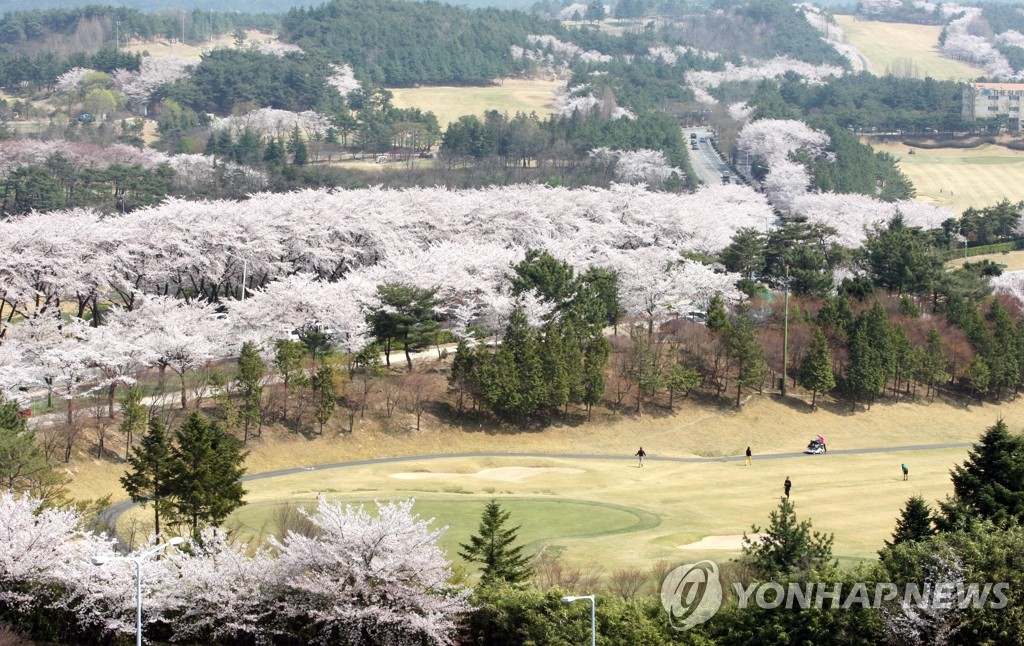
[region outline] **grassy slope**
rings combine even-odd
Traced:
[[[791,475],[799,517],[812,519],[816,528],[836,533],[836,554],[847,559],[870,558],[890,534],[899,510],[908,496],[918,492],[931,501],[943,499],[951,490],[947,471],[966,456],[966,449],[945,449],[920,452],[758,459],[762,454],[801,451],[810,437],[822,431],[834,449],[973,441],[1000,416],[1015,430],[1024,426],[1024,406],[1017,403],[966,407],[950,403],[881,404],[851,416],[847,404],[828,404],[812,414],[799,399],[781,403],[771,396],[753,396],[740,413],[731,408],[685,403],[677,414],[640,418],[613,417],[593,423],[527,432],[493,432],[445,427],[429,419],[423,432],[384,434],[358,427],[353,437],[331,433],[313,440],[267,434],[248,460],[250,474],[287,466],[320,464],[357,458],[480,451],[613,454],[624,459],[582,461],[552,458],[460,458],[344,468],[247,483],[252,508],[241,511],[236,521],[254,533],[271,523],[274,506],[283,499],[310,505],[318,491],[352,503],[416,495],[422,514],[452,528],[442,544],[451,550],[476,529],[483,501],[493,496],[510,500],[532,550],[547,545],[560,548],[571,561],[603,564],[607,568],[648,564],[659,559],[728,558],[737,551],[691,551],[678,548],[710,535],[736,535],[764,522],[778,501],[782,480]],[[83,459],[74,489],[79,496],[108,491],[120,496],[115,479],[124,467],[110,463],[86,465]],[[463,475],[501,466],[568,467],[585,470],[581,474],[541,473],[514,482]],[[737,456],[749,444],[754,448],[755,464],[747,469],[741,462],[681,463],[658,462],[658,456]],[[390,473],[424,471],[448,475],[418,480],[399,480]],[[653,459],[640,471],[629,458],[641,444]],[[903,483],[898,468],[903,461],[911,466],[912,481]],[[562,522],[570,512],[582,519],[579,525]],[[635,509],[633,521],[621,508]],[[575,501],[567,505],[551,505],[560,500]],[[608,535],[579,537],[610,530]],[[638,525],[626,533],[624,523]]]
[[[899,159],[899,168],[910,178],[917,190],[917,200],[950,208],[959,214],[969,206],[980,208],[998,203],[1003,197],[1015,202],[1024,199],[1024,152],[987,144],[971,149],[956,149],[916,150],[914,155],[909,155],[907,146],[897,143],[871,143],[875,150],[889,152]]]
[[[914,76],[921,78],[929,76],[938,80],[955,79],[969,80],[984,75],[984,69],[943,57],[938,50],[938,39],[942,27],[934,26],[860,20],[850,15],[836,15],[837,24],[844,30],[847,43],[854,46],[868,62],[870,73],[881,76],[890,71],[899,74],[904,70],[907,61],[912,61]]]
[[[424,111],[433,111],[437,117],[443,131],[450,122],[457,121],[460,116],[472,114],[482,117],[485,111],[493,109],[511,116],[518,111],[526,113],[536,112],[542,119],[553,112],[555,97],[554,91],[559,81],[504,79],[499,86],[485,87],[425,87],[392,89],[394,106],[401,108],[419,108]]]

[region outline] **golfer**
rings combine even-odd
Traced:
[[[790,492],[792,484],[789,476],[787,476],[784,483],[784,493],[787,500],[790,496]]]
[[[646,454],[641,446],[638,451],[635,455],[639,460],[639,468],[642,468]]]
[[[902,466],[903,480],[906,481],[909,479],[909,470],[908,465],[904,463]]]
[[[745,464],[747,466],[751,465],[752,461],[752,453],[750,445],[746,448],[745,457],[746,455]]]

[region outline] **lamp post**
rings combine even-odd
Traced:
[[[595,595],[586,595],[584,596],[568,596],[562,597],[561,601],[566,604],[568,604],[578,600],[587,600],[590,602],[591,614],[591,620],[592,634],[591,645],[596,646],[596,610]]]
[[[160,544],[137,556],[110,557],[106,556],[94,556],[90,559],[93,565],[99,566],[111,561],[131,561],[135,566],[136,590],[136,646],[142,646],[142,599],[141,576],[141,564],[143,560],[160,552],[171,546],[182,544],[184,540],[181,536],[171,538],[165,543]]]
[[[244,302],[245,297],[245,293],[247,278],[247,259],[236,255],[229,252],[225,252],[227,256],[235,258],[242,261],[243,265],[243,269],[241,291],[240,301]]]

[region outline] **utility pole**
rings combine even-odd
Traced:
[[[116,35],[115,44],[115,55],[119,50],[119,28],[120,22],[118,19],[115,23],[116,27],[116,32],[115,30]]]
[[[787,378],[788,356],[788,330],[789,308],[789,265],[785,264],[785,271],[784,326],[783,361],[781,386],[780,390],[783,397],[787,396]]]

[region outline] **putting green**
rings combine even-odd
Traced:
[[[553,499],[504,498],[500,499],[502,508],[510,512],[512,521],[521,526],[518,536],[527,553],[535,553],[546,547],[560,549],[565,547],[564,541],[616,535],[651,529],[660,524],[660,518],[655,514],[619,505],[561,498]],[[414,512],[424,519],[434,519],[431,528],[449,527],[438,544],[453,558],[459,550],[459,544],[467,541],[469,536],[477,532],[486,499],[458,499],[437,497],[415,499]],[[234,513],[225,525],[234,528],[238,536],[246,541],[276,531],[275,514],[282,504],[291,504],[311,509],[315,508],[316,500],[309,498],[284,501],[264,501],[247,505]],[[329,500],[339,499],[346,504],[363,505],[372,511],[375,500],[324,493]]]
[[[511,523],[520,526],[520,540],[530,554],[547,547],[573,563],[604,568],[607,573],[623,567],[647,567],[658,561],[691,562],[704,558],[727,560],[739,556],[739,536],[755,525],[764,527],[779,501],[785,477],[794,480],[792,497],[799,520],[811,519],[815,530],[835,534],[835,554],[844,564],[872,558],[891,534],[900,510],[911,495],[920,494],[933,506],[952,492],[948,469],[966,458],[966,448],[937,448],[929,450],[759,457],[747,468],[741,460],[690,462],[650,459],[642,470],[633,460],[523,457],[463,457],[407,460],[315,470],[246,482],[248,503],[224,523],[243,537],[257,538],[276,532],[275,513],[282,503],[311,508],[319,492],[329,499],[371,506],[374,500],[416,498],[415,511],[422,517],[435,519],[433,527],[449,526],[439,543],[453,561],[460,564],[457,547],[477,531],[485,502],[494,497],[511,513]],[[911,464],[911,482],[903,482],[899,464]]]

